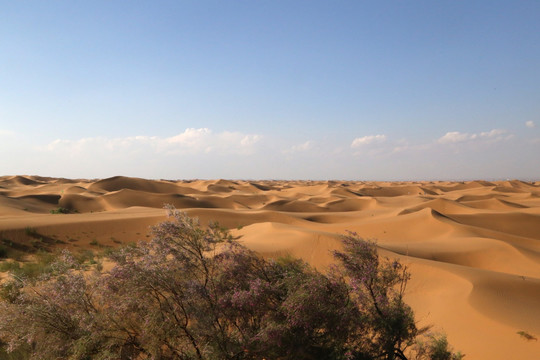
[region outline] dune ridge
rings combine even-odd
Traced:
[[[421,325],[434,325],[434,329],[446,332],[451,344],[472,359],[540,359],[539,341],[528,341],[518,335],[517,331],[525,331],[540,339],[540,182],[508,181],[473,181],[461,182],[439,181],[409,182],[189,180],[181,181],[143,179],[120,176],[104,179],[65,179],[19,175],[0,177],[0,235],[2,242],[30,247],[39,237],[52,240],[47,243],[49,248],[91,249],[150,239],[149,227],[165,219],[164,204],[171,204],[206,223],[214,220],[226,227],[246,245],[264,256],[273,257],[290,254],[304,259],[322,270],[332,263],[331,250],[340,247],[339,236],[348,230],[357,232],[362,237],[377,240],[381,254],[399,258],[411,269],[412,277],[406,299],[413,307]],[[51,214],[60,208],[68,214]]]

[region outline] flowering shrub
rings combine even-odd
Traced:
[[[241,245],[226,231],[215,224],[202,228],[197,221],[170,207],[169,214],[172,219],[153,227],[153,241],[124,248],[110,255],[116,265],[108,272],[88,271],[66,251],[52,266],[53,271],[33,282],[17,277],[4,284],[0,306],[0,339],[8,352],[15,351],[22,358],[54,359],[306,359],[406,359],[405,351],[414,341],[419,332],[415,325],[412,311],[402,300],[409,274],[401,264],[380,258],[373,243],[364,241],[353,234],[344,237],[344,251],[334,253],[340,265],[327,274],[319,273],[303,261],[289,258],[266,260]],[[423,351],[421,355],[428,359],[429,351]]]

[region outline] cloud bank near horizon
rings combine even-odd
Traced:
[[[540,151],[540,142],[535,138],[524,139],[505,129],[494,129],[478,132],[449,131],[434,139],[418,143],[410,139],[395,139],[387,134],[367,134],[331,142],[320,139],[290,142],[263,134],[248,133],[235,130],[217,131],[207,128],[187,128],[180,133],[165,137],[146,135],[119,137],[98,136],[75,139],[54,139],[41,144],[26,144],[24,137],[7,129],[0,129],[4,153],[13,148],[19,156],[8,157],[1,169],[3,174],[31,174],[77,178],[85,177],[90,178],[126,175],[153,178],[235,178],[264,179],[269,178],[292,179],[429,179],[504,178],[509,177],[534,178],[539,176],[535,160],[524,163],[515,151]]]
[[[71,140],[56,139],[47,145],[44,150],[51,152],[68,152],[72,154],[78,154],[102,149],[114,152],[124,152],[132,154],[141,150],[149,151],[156,155],[186,155],[209,154],[227,155],[232,154],[240,155],[245,154],[251,154],[254,150],[254,146],[262,139],[261,135],[227,131],[216,133],[207,128],[188,128],[183,132],[170,137],[146,136],[136,136],[120,138],[94,137]]]
[[[468,133],[461,133],[457,131],[448,132],[443,136],[436,141],[441,144],[451,144],[467,142],[472,141],[481,141],[498,142],[504,140],[508,140],[512,138],[514,134],[508,134],[508,131],[501,129],[494,129],[490,131],[470,134]]]

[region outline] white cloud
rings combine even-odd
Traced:
[[[386,141],[386,135],[368,135],[370,136],[366,136],[354,139],[351,144],[351,148],[357,148],[366,145],[378,143],[382,143],[382,142]]]
[[[255,135],[244,135],[240,142],[240,145],[246,147],[251,146],[258,142],[262,137],[261,135]]]
[[[505,129],[494,129],[487,132],[482,132],[478,134],[474,133],[472,134],[468,133],[452,132],[448,132],[443,136],[437,140],[438,143],[443,144],[451,144],[482,140],[488,140],[489,142],[493,142],[510,139],[513,135],[508,133]]]
[[[534,128],[535,126],[535,125],[534,121],[528,121],[524,124],[529,128]]]
[[[198,148],[202,145],[205,145],[206,141],[204,139],[208,137],[211,133],[210,129],[206,128],[201,128],[197,129],[193,128],[187,128],[184,132],[174,136],[164,139],[160,142],[164,145],[181,146],[191,148]]]
[[[46,149],[50,151],[65,151],[71,153],[78,153],[103,149],[113,152],[126,152],[131,154],[150,150],[152,153],[169,155],[188,154],[216,153],[221,154],[248,154],[252,152],[254,145],[263,137],[255,134],[246,134],[239,132],[231,132],[227,131],[219,133],[213,133],[210,129],[204,128],[188,128],[182,133],[169,137],[164,138],[155,136],[139,136],[119,138],[94,137],[75,140],[66,140],[58,139],[48,144]]]
[[[301,152],[305,152],[310,150],[313,148],[314,142],[310,140],[300,144],[298,144],[291,147],[290,148],[283,151],[284,154],[289,154]]]
[[[473,140],[478,136],[475,134],[464,133],[456,132],[447,132],[445,135],[438,139],[438,142],[442,144],[456,143],[463,142],[471,140]]]
[[[496,138],[507,133],[507,131],[502,129],[494,129],[488,132],[481,132],[480,135],[481,137],[486,138]]]

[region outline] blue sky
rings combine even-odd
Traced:
[[[122,175],[151,178],[316,179],[397,180],[426,179],[540,179],[540,1],[316,1],[34,1],[0,2],[0,174],[34,174],[51,176],[95,178]]]

